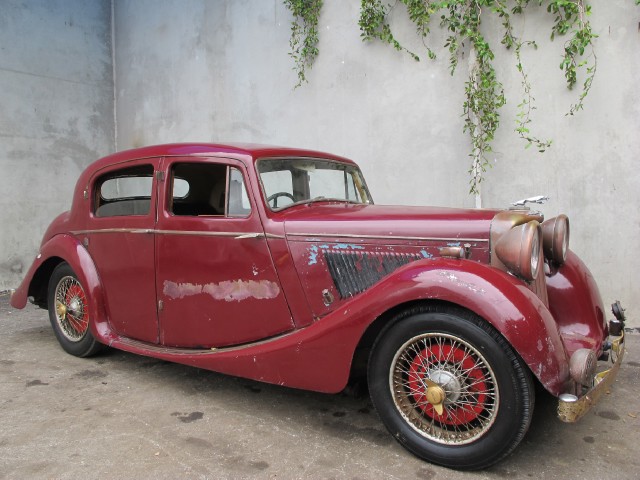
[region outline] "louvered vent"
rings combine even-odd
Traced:
[[[418,254],[373,253],[353,252],[338,252],[324,251],[324,257],[335,285],[342,299],[353,296],[364,291],[398,268],[409,263],[424,258]]]

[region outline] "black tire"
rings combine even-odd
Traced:
[[[528,368],[501,335],[479,317],[465,310],[447,306],[435,305],[415,308],[402,312],[381,332],[372,349],[368,370],[369,391],[374,405],[386,428],[405,448],[424,460],[451,468],[469,470],[485,468],[503,459],[519,444],[529,427],[533,411],[535,396],[533,381]],[[427,399],[427,392],[431,388],[429,393],[432,404]]]
[[[89,328],[89,299],[75,273],[67,263],[61,263],[53,271],[49,281],[48,290],[48,308],[50,321],[57,339],[64,350],[69,354],[80,357],[87,357],[95,354],[102,349],[103,345],[96,341]]]

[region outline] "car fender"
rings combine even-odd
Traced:
[[[511,345],[546,389],[556,396],[562,392],[569,378],[568,359],[556,321],[547,307],[522,281],[513,276],[492,267],[472,261],[443,258],[414,262],[398,270],[363,294],[363,301],[369,300],[369,306],[358,306],[376,313],[392,304],[396,306],[418,300],[436,300],[455,304],[473,312],[491,324]]]
[[[54,261],[59,264],[62,260],[69,264],[86,290],[90,300],[89,311],[91,332],[98,341],[109,344],[114,335],[107,321],[107,317],[104,308],[104,294],[98,273],[92,258],[87,250],[76,237],[66,234],[60,234],[54,236],[44,243],[22,282],[11,296],[11,305],[16,308],[24,308],[28,297],[32,292],[33,282],[44,269]]]

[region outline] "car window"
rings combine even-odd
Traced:
[[[141,215],[149,215],[153,182],[153,165],[142,165],[108,173],[98,178],[95,184],[96,188],[94,196],[94,214],[98,217]]]
[[[248,216],[251,210],[250,204],[246,188],[242,174],[239,170],[233,167],[230,167],[228,197],[228,216],[241,217]]]
[[[172,214],[180,216],[228,216],[239,217],[248,216],[251,211],[250,204],[242,173],[236,168],[214,163],[177,163],[172,166],[171,170],[172,186],[169,210]]]
[[[367,189],[361,173],[356,166],[335,161],[321,159],[299,158],[281,158],[277,159],[261,159],[257,165],[265,197],[270,208],[276,210],[295,204],[322,201],[341,201],[366,204],[373,203]]]
[[[268,171],[261,174],[261,178],[265,192],[268,192],[269,202],[277,207],[283,207],[294,202],[294,189],[292,173],[290,170],[276,170],[274,171]]]

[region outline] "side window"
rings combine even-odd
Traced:
[[[137,215],[148,215],[150,210],[153,179],[153,165],[144,165],[120,170],[103,175],[95,182],[94,203],[94,214],[98,217],[126,216]]]
[[[171,176],[172,180],[172,194],[169,207],[169,211],[175,215],[182,216],[248,216],[250,212],[250,205],[242,174],[238,169],[219,164],[199,163],[180,163],[172,166]]]
[[[235,217],[245,217],[249,215],[251,211],[250,203],[242,174],[237,168],[230,167],[228,197],[228,215]]]

